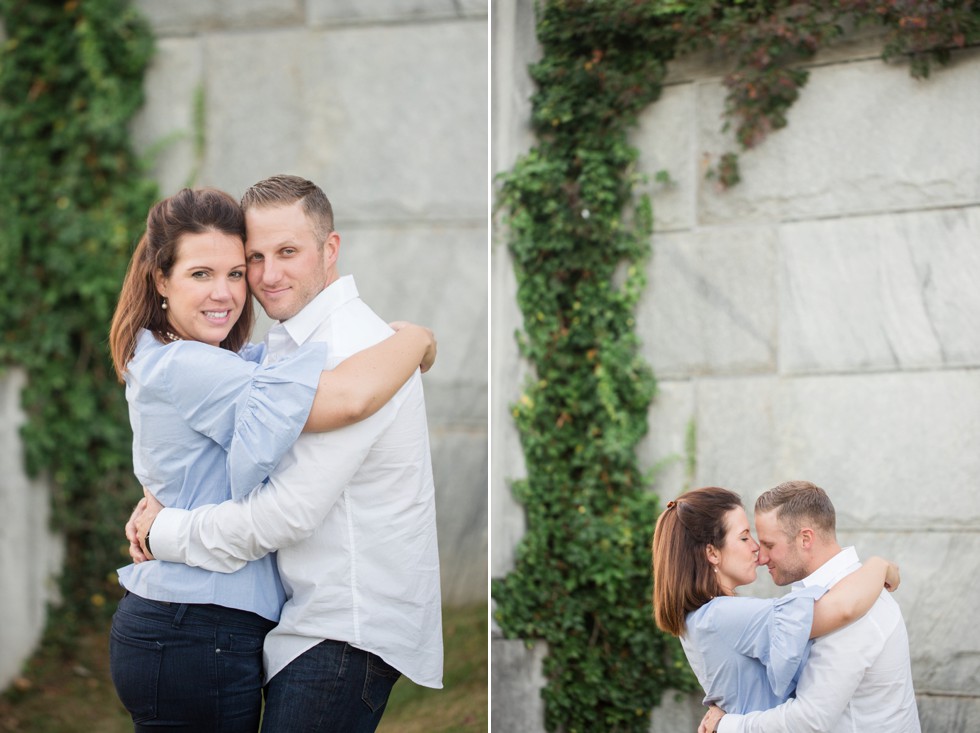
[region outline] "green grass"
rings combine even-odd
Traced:
[[[23,676],[0,697],[0,731],[22,733],[128,733],[133,730],[130,718],[117,699],[109,674],[108,657],[108,628],[84,633],[72,654],[66,655],[50,649],[43,649],[26,663]],[[469,733],[488,730],[487,613],[485,604],[466,608],[444,610],[445,675],[443,691],[421,688],[404,679],[398,680],[378,733]]]

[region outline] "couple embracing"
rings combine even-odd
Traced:
[[[713,487],[692,490],[671,501],[658,519],[653,540],[654,616],[659,628],[680,638],[688,660],[706,694],[704,701],[709,707],[698,733],[852,732],[891,731],[918,733],[920,728],[911,676],[908,636],[899,606],[889,594],[899,583],[898,567],[876,556],[861,564],[853,547],[841,548],[837,541],[835,509],[826,493],[809,481],[789,481],[761,494],[755,505],[756,543],[738,493]],[[735,588],[754,582],[759,565],[767,566],[776,585],[793,585],[791,592],[781,598],[765,599],[735,596]]]

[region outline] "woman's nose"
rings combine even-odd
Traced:
[[[231,290],[227,280],[220,277],[216,279],[214,287],[212,291],[212,298],[216,300],[224,300],[230,297]]]

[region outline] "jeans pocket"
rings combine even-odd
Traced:
[[[400,672],[376,655],[368,653],[364,686],[362,692],[362,701],[373,711],[377,711],[386,705],[392,688],[400,676]]]
[[[110,667],[111,677],[118,696],[135,723],[150,720],[157,716],[158,704],[158,691],[162,661],[163,645],[157,641],[138,639],[125,635],[113,624],[110,633]]]

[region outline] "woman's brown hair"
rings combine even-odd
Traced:
[[[675,636],[681,636],[686,630],[686,615],[724,593],[707,558],[706,547],[710,544],[719,550],[724,546],[726,532],[725,519],[727,512],[743,505],[739,495],[723,488],[707,487],[689,491],[670,502],[657,520],[653,542],[653,597],[654,617],[658,627]]]
[[[176,261],[181,236],[212,231],[239,237],[244,245],[245,235],[244,216],[238,203],[225,192],[209,188],[194,190],[185,188],[155,204],[148,213],[146,229],[131,258],[111,324],[109,339],[110,351],[117,376],[122,383],[129,361],[133,358],[140,329],[147,329],[163,342],[163,333],[172,330],[167,321],[167,311],[162,308],[162,299],[156,290],[155,276],[158,269],[168,278]],[[247,297],[240,317],[220,346],[236,352],[247,342],[254,322],[254,312],[251,297]]]

